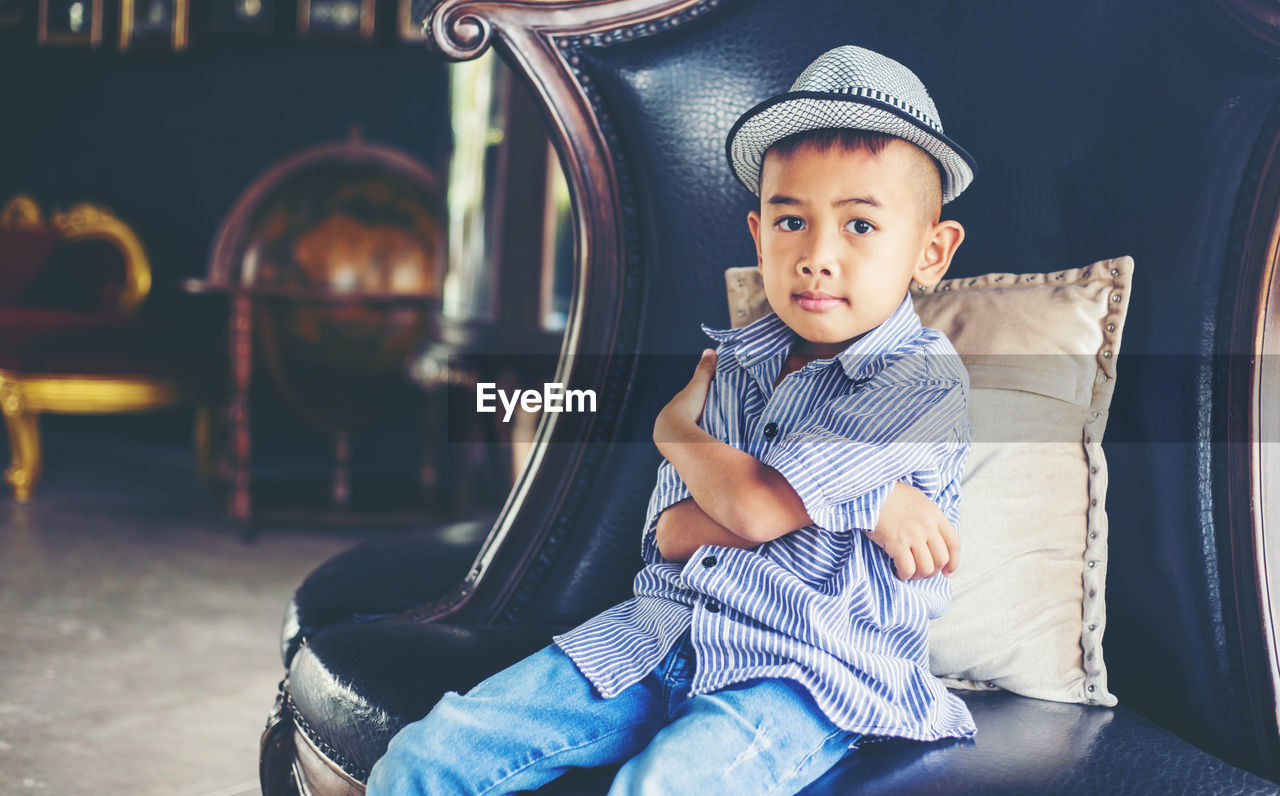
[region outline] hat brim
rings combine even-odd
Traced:
[[[726,152],[731,168],[740,181],[755,194],[759,195],[759,181],[764,155],[768,148],[789,135],[810,130],[833,128],[851,128],[871,130],[899,137],[922,148],[938,161],[944,173],[942,200],[944,204],[955,198],[971,183],[976,171],[976,162],[970,154],[943,133],[890,103],[867,97],[826,92],[796,91],[775,96],[757,105],[742,115],[730,130],[726,143]]]

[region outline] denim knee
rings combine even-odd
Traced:
[[[657,755],[641,755],[621,768],[614,780],[609,791],[610,796],[669,796],[687,789],[688,780],[681,782],[676,772]]]
[[[384,756],[373,766],[368,783],[368,796],[383,794],[402,796],[417,794],[428,796],[445,793],[468,793],[470,788],[464,777],[467,760],[458,757],[469,745],[460,737],[463,724],[459,719],[464,713],[456,707],[462,698],[457,692],[447,692],[426,717],[405,726],[393,737]]]

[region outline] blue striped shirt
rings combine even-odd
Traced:
[[[655,545],[658,515],[691,494],[670,462],[661,462],[642,537],[644,568],[635,578],[633,597],[554,639],[603,697],[612,697],[646,676],[687,629],[697,653],[691,694],[707,693],[754,678],[788,678],[805,686],[835,726],[865,735],[903,737],[924,741],[973,735],[975,727],[965,704],[929,672],[928,621],[939,616],[950,602],[949,580],[941,575],[905,582],[894,575],[891,559],[863,533],[875,527],[881,504],[898,480],[909,482],[933,499],[957,528],[960,479],[968,451],[967,374],[955,350],[940,332],[922,327],[908,296],[888,319],[833,358],[814,360],[773,386],[796,335],[773,313],[737,331],[703,330],[719,343],[716,371],[699,424],[711,434],[778,470],[796,491],[814,523],[748,551],[705,544],[685,563],[667,563]]]

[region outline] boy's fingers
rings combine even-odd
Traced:
[[[716,357],[714,350],[710,349],[704,349],[695,370],[694,375],[694,380],[703,379],[709,381],[714,372]]]
[[[950,557],[948,549],[943,539],[940,535],[936,535],[929,538],[927,541],[928,548],[932,556],[935,575],[939,570],[945,575],[950,575]]]
[[[913,548],[913,553],[915,558],[916,568],[913,578],[927,578],[932,576],[936,571],[933,558],[933,553],[926,543],[916,548]]]
[[[900,553],[894,557],[897,573],[897,577],[902,580],[909,580],[914,577],[916,570],[916,562],[911,550],[909,549]]]
[[[944,574],[949,575],[954,572],[958,564],[960,553],[961,543],[960,538],[949,521],[944,517],[939,528],[940,533],[948,552],[948,563],[944,570]]]

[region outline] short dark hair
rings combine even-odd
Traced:
[[[895,136],[877,131],[842,127],[840,128],[821,128],[801,131],[782,138],[765,150],[764,157],[773,152],[784,157],[789,156],[805,146],[812,146],[822,152],[828,151],[834,147],[850,151],[867,150],[877,156]],[[939,179],[939,187],[946,184],[945,173],[936,158],[930,155]],[[933,209],[922,202],[923,213],[927,216],[933,216]]]
[[[867,148],[872,154],[879,154],[894,136],[881,132],[852,128],[820,128],[797,132],[783,138],[773,144],[766,150],[766,154],[771,151],[784,156],[789,156],[804,146],[811,145],[824,152],[834,147],[855,151]]]

